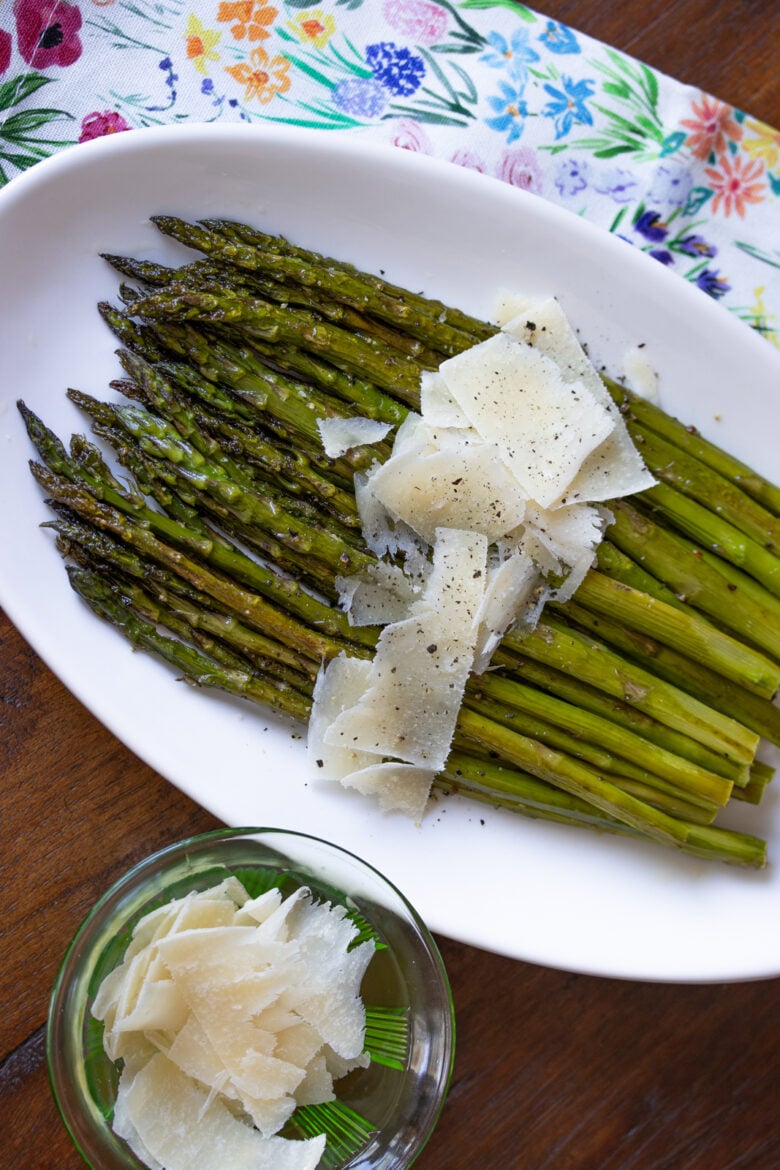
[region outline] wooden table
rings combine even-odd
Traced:
[[[780,1166],[780,1127],[777,1103],[780,1084],[780,982],[759,982],[727,986],[668,986],[573,975],[502,958],[442,939],[440,945],[450,974],[458,1017],[458,1052],[451,1094],[439,1126],[418,1164],[421,1170],[471,1170],[475,1166],[524,1170],[772,1170]],[[49,1093],[44,1058],[44,1025],[48,996],[60,957],[84,913],[105,887],[137,859],[178,838],[216,827],[216,820],[143,765],[71,697],[0,613],[0,1049],[0,1168],[76,1170],[83,1164],[68,1140]],[[542,10],[780,127],[780,6],[773,0],[631,0],[615,5],[562,0],[542,6]]]

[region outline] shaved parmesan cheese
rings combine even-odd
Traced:
[[[527,551],[519,548],[497,564],[488,568],[486,588],[477,617],[479,624],[473,669],[476,674],[482,673],[488,666],[493,654],[509,627],[528,611],[528,604],[541,582],[541,574],[537,564]]]
[[[400,522],[394,522],[380,500],[374,495],[370,477],[365,475],[355,475],[355,491],[356,503],[363,536],[368,549],[378,557],[401,555],[416,557],[424,556],[419,537],[412,529]]]
[[[502,460],[498,444],[469,441],[478,438],[471,430],[457,431],[459,443],[423,455],[411,450],[389,460],[371,478],[371,490],[394,518],[402,520],[428,542],[433,544],[436,529],[442,527],[481,531],[491,543],[513,529],[523,521],[527,496]]]
[[[208,1093],[159,1052],[124,1085],[121,1077],[119,1086],[120,1116],[125,1119],[122,1134],[143,1162],[173,1170],[314,1170],[324,1150],[324,1135],[300,1143],[278,1138],[266,1139],[256,1130],[236,1117],[219,1099],[208,1100]]]
[[[547,558],[548,572],[563,579],[558,585],[550,590],[550,597],[561,602],[569,599],[581,583],[595,558],[596,549],[602,538],[604,530],[611,517],[607,510],[596,506],[582,504],[566,506],[545,511],[539,509],[529,511],[528,522],[524,536],[524,548],[541,564]]]
[[[434,426],[452,428],[469,427],[469,421],[461,408],[451,394],[444,379],[438,371],[423,371],[420,383],[420,412],[428,424]]]
[[[556,299],[504,295],[499,308],[500,332],[420,375],[420,413],[410,412],[396,432],[391,456],[355,479],[356,502],[366,544],[377,558],[377,565],[359,576],[338,580],[339,600],[353,625],[382,625],[372,663],[336,659],[318,679],[311,719],[309,756],[322,776],[374,797],[384,811],[399,811],[420,820],[433,782],[448,756],[468,675],[485,671],[506,632],[520,622],[533,629],[546,602],[571,599],[590,568],[610,515],[598,502],[644,489],[654,484],[605,385]],[[641,361],[629,353],[626,368],[642,374]]]
[[[487,540],[480,534],[441,530],[434,552],[434,566],[422,599],[414,604],[411,617],[385,627],[380,635],[364,695],[357,703],[344,709],[325,732],[324,741],[331,746],[374,753],[435,771],[442,768],[448,752],[465,684],[472,665],[477,631],[477,616],[485,581]]]
[[[361,982],[375,949],[372,940],[356,944],[358,929],[343,907],[315,900],[304,886],[285,898],[275,888],[251,900],[240,881],[231,877],[221,886],[171,902],[140,920],[131,941],[132,953],[104,979],[93,1003],[93,1015],[104,1022],[104,1048],[111,1059],[122,1059],[114,1122],[115,1130],[146,1165],[164,1170],[254,1170],[259,1167],[314,1168],[322,1153],[325,1138],[292,1142],[276,1136],[301,1102],[316,1104],[332,1100],[339,1071],[366,1066],[364,1009],[360,995]]]
[[[317,420],[317,425],[325,453],[329,458],[338,458],[354,448],[378,442],[385,438],[392,428],[392,425],[362,417],[331,417]]]
[[[350,622],[353,626],[382,625],[401,619],[407,613],[411,603],[419,597],[428,574],[429,563],[422,559],[418,567],[416,563],[409,569],[402,569],[399,565],[380,561],[362,576],[336,577],[336,586],[342,608],[349,614]]]
[[[504,324],[505,331],[521,339],[556,362],[564,380],[571,383],[582,382],[613,419],[613,429],[604,442],[588,455],[578,473],[562,495],[560,503],[603,501],[632,494],[652,486],[654,482],[629,435],[624,421],[597,371],[586,354],[558,301],[552,298],[519,306],[515,304],[517,315]]]
[[[503,331],[484,342],[444,362],[439,369],[449,389],[475,429],[487,440],[497,444],[509,468],[529,497],[544,507],[553,504],[565,491],[587,456],[604,441],[615,425],[612,417],[581,381],[567,383],[555,361]]]
[[[397,761],[386,761],[369,765],[346,774],[343,778],[343,784],[377,800],[383,812],[399,812],[416,822],[422,819],[436,772],[435,770]]]
[[[372,667],[370,662],[341,654],[320,670],[314,687],[312,710],[308,728],[307,751],[310,769],[326,780],[336,780],[375,761],[373,753],[358,750],[351,744],[344,741],[334,744],[325,738],[327,732],[344,710],[359,702],[370,684]]]
[[[635,346],[626,351],[624,358],[624,371],[627,382],[633,392],[652,402],[658,402],[658,380],[657,375],[644,349],[639,346]]]

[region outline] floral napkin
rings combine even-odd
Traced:
[[[449,160],[529,190],[605,227],[694,283],[780,347],[780,132],[708,94],[694,90],[563,24],[510,0],[340,0],[314,5],[297,0],[0,0],[0,186],[63,146],[134,128],[186,121],[263,121],[353,134]]]

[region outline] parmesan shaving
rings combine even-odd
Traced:
[[[477,616],[485,581],[487,540],[481,535],[441,529],[434,550],[434,567],[422,599],[414,604],[410,618],[386,626],[380,634],[365,693],[357,703],[344,709],[325,732],[325,744],[345,750],[366,751],[432,770],[441,770],[446,759],[476,644]]]
[[[613,422],[612,432],[584,461],[579,472],[562,495],[561,503],[602,501],[632,494],[652,486],[655,481],[645,466],[628,432],[624,421],[597,371],[585,352],[558,301],[552,297],[537,302],[513,303],[517,314],[503,324],[505,331],[521,339],[556,362],[566,382],[582,382],[609,414]]]
[[[387,436],[393,426],[372,419],[361,417],[331,417],[317,420],[317,424],[325,453],[329,458],[338,458],[354,448],[379,442]]]
[[[488,569],[486,587],[477,618],[479,624],[473,669],[476,674],[480,674],[488,667],[492,656],[507,630],[523,615],[528,612],[528,604],[541,582],[541,574],[537,564],[527,551],[519,548]]]
[[[423,371],[420,384],[420,400],[421,414],[430,425],[438,427],[457,428],[468,427],[469,423],[463,411],[449,391],[445,380],[438,371]]]
[[[635,393],[651,402],[657,403],[659,398],[657,375],[644,349],[639,346],[635,346],[626,351],[624,358],[624,373],[630,389]]]
[[[500,332],[486,341],[441,364],[440,370],[449,390],[482,438],[497,443],[504,459],[526,494],[542,506],[550,506],[560,498],[588,455],[603,442],[615,426],[611,415],[580,380],[567,382],[555,361],[508,333]]]
[[[409,564],[411,569],[406,571],[398,565],[380,561],[362,576],[336,577],[336,585],[341,606],[349,615],[350,623],[355,626],[382,625],[402,619],[407,613],[412,602],[419,598],[430,568],[426,559],[418,566]]]
[[[596,549],[612,516],[605,508],[583,504],[566,506],[552,510],[529,509],[529,522],[525,532],[523,543],[526,550],[539,564],[544,564],[547,574],[563,579],[551,590],[550,597],[558,601],[568,600],[574,593],[592,564]]]
[[[458,442],[429,453],[408,450],[384,464],[371,478],[371,490],[392,516],[401,520],[429,543],[433,544],[436,529],[444,527],[481,531],[491,543],[513,529],[524,519],[527,496],[501,459],[501,452],[497,444],[480,442],[475,432],[465,429],[457,432]]]
[[[301,887],[285,899],[276,888],[250,900],[243,885],[234,877],[213,890],[179,899],[140,920],[122,963],[105,977],[93,1002],[93,1015],[104,1022],[104,1048],[111,1059],[122,1059],[113,1128],[151,1170],[263,1170],[313,1170],[322,1155],[324,1138],[293,1142],[276,1136],[301,1102],[315,1104],[334,1099],[334,1079],[350,1069],[366,1066],[365,1011],[360,996],[360,984],[374,952],[374,942],[355,944],[359,930],[342,907],[314,900],[309,890]]]
[[[343,778],[343,784],[377,800],[383,812],[399,812],[417,823],[422,819],[436,773],[435,769],[421,767],[397,761],[386,761],[372,764],[346,774]]]

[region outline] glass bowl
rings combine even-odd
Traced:
[[[354,1122],[341,1137],[330,1136],[319,1166],[326,1170],[402,1170],[412,1164],[434,1129],[446,1097],[454,1056],[455,1022],[449,982],[439,951],[427,928],[404,896],[374,868],[345,850],[314,837],[270,828],[244,828],[215,831],[169,846],[136,865],[103,895],[82,923],[65,955],[52,992],[47,1029],[47,1057],[50,1083],[58,1109],[78,1151],[92,1170],[144,1170],[143,1165],[111,1127],[118,1072],[102,1048],[102,1025],[91,1015],[91,1003],[104,976],[120,963],[136,922],[149,910],[191,891],[207,889],[233,873],[246,881],[248,872],[278,886],[285,895],[303,884],[324,900],[344,905],[372,930],[378,943],[360,988],[367,1012],[366,1045],[373,1056],[368,1068],[355,1070],[334,1084],[338,1102]],[[312,1117],[297,1109],[284,1135],[302,1137],[312,1134]]]

